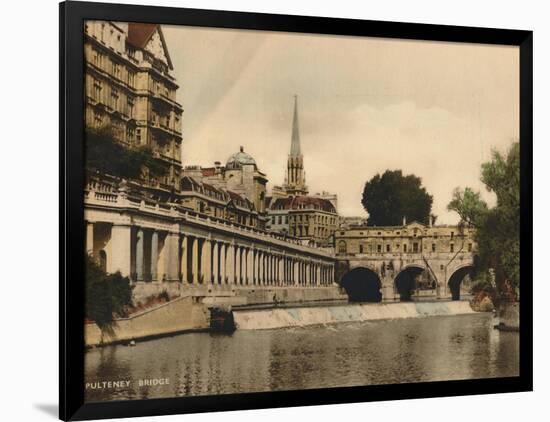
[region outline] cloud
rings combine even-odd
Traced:
[[[445,210],[456,186],[470,186],[481,191],[491,201],[479,180],[481,163],[489,159],[491,148],[505,149],[519,134],[519,118],[518,49],[512,47],[296,34],[179,27],[166,27],[164,31],[175,66],[175,75],[180,87],[178,97],[184,106],[183,126],[184,138],[182,157],[184,164],[210,165],[217,160],[223,161],[242,145],[256,160],[261,170],[267,173],[270,186],[283,183],[290,142],[293,95],[299,94],[300,128],[307,180],[312,192],[327,190],[339,194],[339,212],[345,215],[364,215],[360,202],[363,185],[372,176],[387,169],[399,169],[421,177],[426,188],[434,197],[434,211],[442,222],[454,223],[457,217]]]

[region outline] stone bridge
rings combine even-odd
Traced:
[[[469,293],[469,286],[463,282],[473,269],[473,253],[464,247],[455,252],[397,253],[338,255],[337,281],[344,287],[352,300],[368,301],[393,300],[452,299],[457,300]]]

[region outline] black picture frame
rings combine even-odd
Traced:
[[[234,410],[404,399],[531,391],[533,384],[532,346],[533,308],[532,277],[532,203],[532,165],[533,35],[532,31],[386,22],[335,18],[295,16],[97,3],[71,1],[60,4],[60,112],[60,284],[60,419],[65,420],[78,420]],[[84,283],[84,197],[83,116],[84,94],[83,22],[90,19],[260,30],[461,42],[520,46],[520,56],[521,222],[521,264],[522,294],[520,342],[520,373],[519,377],[366,386],[176,398],[84,403]]]

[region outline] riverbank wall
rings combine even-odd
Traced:
[[[424,302],[349,304],[318,307],[305,307],[239,310],[233,310],[233,316],[236,329],[247,330],[275,329],[280,328],[342,323],[423,317],[434,316],[470,314],[474,313],[468,301],[449,301],[445,302]]]
[[[207,307],[195,298],[191,296],[181,297],[161,305],[143,311],[126,318],[117,319],[111,329],[102,331],[95,323],[85,323],[85,343],[87,347],[121,343],[127,343],[133,340],[151,338],[176,334],[182,332],[208,330],[210,323],[210,315]]]
[[[116,319],[111,329],[102,331],[94,322],[85,324],[85,343],[87,347],[101,346],[110,344],[127,343],[133,340],[140,340],[186,332],[197,331],[205,331],[210,329],[211,309],[216,308],[229,309],[233,307],[260,306],[275,306],[282,304],[300,306],[301,303],[318,304],[337,301],[347,301],[347,296],[338,286],[326,287],[284,287],[256,288],[248,286],[196,286],[182,290],[174,282],[175,288],[165,290],[169,296],[178,295],[183,295],[164,304],[155,306],[125,318]],[[147,298],[147,294],[140,290],[142,298]]]

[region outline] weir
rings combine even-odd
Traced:
[[[349,304],[284,308],[258,309],[243,309],[233,310],[233,317],[236,330],[256,330],[331,324],[355,322],[384,320],[438,316],[469,314],[474,313],[468,301],[381,303],[371,303]]]

